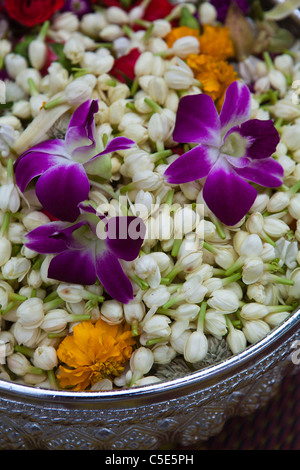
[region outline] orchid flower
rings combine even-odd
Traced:
[[[85,102],[76,109],[69,123],[64,140],[60,139],[47,140],[36,145],[25,152],[18,158],[15,164],[15,172],[16,182],[23,193],[27,186],[34,178],[39,177],[35,187],[37,196],[44,209],[56,218],[74,223],[79,214],[78,204],[88,198],[90,187],[88,175],[97,175],[105,179],[109,179],[111,166],[110,153],[130,148],[136,142],[124,137],[116,137],[108,143],[105,149],[101,151],[101,144],[97,139],[94,116],[98,111],[98,100],[94,100]]]
[[[283,167],[271,156],[274,152],[279,141],[279,135],[271,120],[265,120],[249,119],[251,110],[251,96],[248,87],[239,81],[234,81],[227,89],[223,106],[219,116],[210,96],[203,94],[184,97],[180,100],[173,135],[175,141],[198,145],[176,159],[167,169],[164,174],[167,182],[171,184],[181,184],[205,178],[203,190],[203,198],[208,207],[217,218],[226,225],[232,226],[239,222],[246,214],[256,199],[257,191],[250,182],[266,187],[277,187],[283,184]]]
[[[48,272],[48,277],[59,281],[84,285],[94,285],[97,277],[108,294],[116,300],[126,304],[133,299],[133,288],[131,283],[124,271],[119,260],[132,261],[137,258],[144,238],[146,229],[142,219],[132,216],[122,216],[107,218],[101,215],[98,216],[92,208],[86,208],[82,210],[83,205],[79,205],[81,213],[75,223],[56,221],[38,227],[25,235],[25,246],[42,254],[55,254],[49,265]],[[102,227],[99,233],[99,223]],[[102,237],[98,236],[101,231]]]

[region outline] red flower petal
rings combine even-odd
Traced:
[[[110,73],[112,75],[120,81],[126,84],[126,78],[132,81],[135,79],[134,67],[137,60],[140,55],[140,52],[138,48],[134,48],[126,55],[122,56],[115,60],[114,66]]]
[[[35,25],[40,24],[44,22],[50,18],[56,11],[63,7],[64,3],[64,0],[26,0],[28,1],[20,0],[4,0],[4,5],[7,12],[9,16],[13,19],[26,26],[31,27]]]

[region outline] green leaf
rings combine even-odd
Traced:
[[[31,42],[35,39],[36,39],[36,35],[28,35],[20,42],[16,45],[14,49],[14,53],[18,54],[26,58],[28,58],[28,48]]]
[[[70,73],[71,73],[73,65],[71,61],[65,56],[63,49],[64,49],[64,45],[61,43],[50,43],[49,45],[54,53],[58,58],[58,62]]]
[[[183,7],[181,10],[181,14],[179,24],[181,26],[186,26],[190,28],[195,29],[199,31],[199,24],[195,17],[193,16],[187,7]]]
[[[276,21],[281,20],[285,18],[291,14],[296,9],[300,7],[300,0],[285,0],[284,2],[280,3],[265,13],[265,18],[268,20],[274,20]]]

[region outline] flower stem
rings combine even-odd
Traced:
[[[63,104],[64,100],[60,97],[57,98],[45,104],[43,107],[45,110],[54,108],[55,107],[61,104]]]
[[[22,354],[27,357],[32,358],[34,354],[34,350],[28,347],[19,345],[17,345],[14,347],[14,351]]]
[[[300,179],[297,183],[292,186],[289,190],[290,194],[294,194],[298,192],[300,189]]]
[[[65,302],[60,298],[58,296],[57,298],[52,300],[45,303],[44,304],[44,309],[46,312],[59,306]]]
[[[50,26],[50,22],[48,20],[46,21],[45,21],[41,28],[39,33],[37,37],[38,40],[43,41],[46,37],[47,34]]]
[[[239,258],[238,260],[225,271],[225,276],[229,276],[235,272],[241,269],[243,265],[243,259]]]
[[[7,212],[5,212],[0,230],[0,237],[2,237],[6,234],[9,227],[10,221],[10,214]]]
[[[224,231],[223,227],[221,223],[214,214],[211,214],[210,218],[211,216],[212,221],[216,227],[216,230],[221,239],[226,239],[226,235]]]
[[[206,312],[207,306],[207,302],[205,301],[204,300],[201,304],[200,310],[198,315],[197,326],[197,331],[202,331],[203,333],[204,324],[204,320]]]
[[[145,96],[144,101],[154,112],[159,113],[162,111],[162,108],[150,98]]]
[[[133,281],[143,290],[145,290],[149,288],[149,287],[148,283],[140,278],[135,274],[131,276],[130,276]]]
[[[284,278],[273,274],[269,276],[271,280],[272,281],[279,284],[288,285],[293,286],[294,285],[294,281],[290,279]]]
[[[179,254],[178,253],[183,241],[182,239],[175,239],[174,242],[171,253],[172,256],[175,257]]]
[[[13,162],[12,158],[9,158],[7,161],[6,172],[7,170],[7,178],[9,182],[13,182],[14,180],[14,173]]]
[[[55,375],[53,370],[48,370],[47,373],[48,380],[51,388],[53,389],[57,389],[58,388]]]
[[[222,285],[224,286],[237,281],[240,279],[241,279],[242,275],[241,273],[236,273],[232,275],[227,277],[222,280]]]
[[[159,338],[154,338],[147,341],[146,340],[146,345],[149,346],[156,344],[160,342],[166,341],[166,338],[164,337],[157,337]]]

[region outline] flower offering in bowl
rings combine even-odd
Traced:
[[[297,38],[297,1],[266,5],[244,1],[177,2],[149,0],[128,2],[104,1],[13,1],[1,2],[0,166],[0,267],[1,329],[0,333],[1,447],[16,449],[156,449],[166,444],[190,445],[216,434],[230,416],[250,413],[274,393],[283,376],[297,367],[300,287],[300,109],[298,91],[300,80],[300,44]]]

